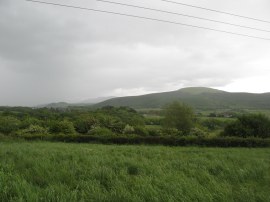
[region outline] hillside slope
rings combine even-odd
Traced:
[[[228,108],[251,109],[270,109],[270,93],[257,94],[249,93],[232,93],[218,90],[210,88],[198,87],[191,87],[189,88],[185,88],[175,91],[159,93],[150,94],[138,96],[132,96],[115,98],[104,101],[95,105],[96,107],[109,106],[128,106],[136,109],[149,108],[160,108],[169,103],[176,100],[182,102],[186,103],[192,106],[197,109],[218,109],[223,108],[230,109]]]

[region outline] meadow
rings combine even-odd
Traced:
[[[185,147],[149,146],[141,145],[108,145],[38,142],[26,142],[6,141],[0,143],[0,201],[109,201],[137,201],[162,201],[166,202],[173,201],[246,201],[260,201],[265,202],[270,201],[270,148],[219,148]]]

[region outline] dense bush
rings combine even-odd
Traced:
[[[148,126],[147,131],[149,136],[162,136],[162,130],[158,128],[151,127],[149,128]]]
[[[73,134],[75,133],[75,129],[73,123],[69,121],[65,120],[63,121],[53,121],[49,123],[49,132],[52,133],[56,134],[59,133],[69,134]]]
[[[100,114],[98,118],[101,124],[99,125],[102,127],[107,128],[116,133],[122,133],[124,129],[125,125],[125,123],[121,121],[118,117],[114,117],[106,114],[102,114],[101,116]]]
[[[173,102],[165,107],[164,112],[164,118],[163,123],[166,128],[175,128],[180,131],[184,134],[186,135],[190,133],[190,131],[194,124],[194,119],[195,115],[192,108],[189,106],[185,104],[182,104],[178,102]]]
[[[127,124],[134,126],[138,125],[142,125],[142,127],[145,123],[145,120],[143,116],[138,113],[137,112],[137,111],[131,108],[127,107],[117,107],[107,106],[97,110],[96,112],[100,114],[109,116],[119,120],[120,122],[124,123],[124,127]]]
[[[23,136],[21,135],[30,134],[41,134],[45,135],[48,134],[48,129],[38,125],[30,125],[28,128],[24,129],[23,129],[16,131],[16,135]]]
[[[194,136],[200,137],[204,137],[207,136],[207,133],[203,130],[199,128],[195,127],[196,128],[192,128],[189,135]]]
[[[187,135],[185,134],[181,131],[175,128],[162,128],[161,131],[162,136],[182,136]]]
[[[111,137],[109,136],[114,136],[114,134],[110,129],[102,127],[98,127],[94,128],[92,130],[88,131],[88,135],[97,136],[101,136],[99,137],[103,136],[106,136]]]
[[[43,126],[45,124],[44,121],[40,120],[36,118],[30,117],[26,117],[28,118],[23,118],[21,121],[20,125],[20,129],[25,129],[31,126],[32,125],[36,125]]]
[[[19,129],[21,123],[22,122],[17,119],[17,118],[10,116],[3,116],[5,117],[0,117],[0,132],[4,134],[11,134],[9,133],[14,132]]]
[[[162,121],[162,118],[157,116],[146,116],[145,119],[145,124],[148,125],[161,125]]]
[[[79,133],[86,134],[87,132],[95,127],[99,126],[100,124],[98,120],[93,116],[89,115],[84,115],[82,116],[81,116],[77,118],[76,117],[76,121],[74,121],[74,126],[77,132]]]
[[[205,127],[209,130],[210,130],[210,131],[219,129],[223,128],[227,125],[227,121],[216,119],[218,118],[207,118],[209,119],[200,120],[200,125],[204,126]]]
[[[143,136],[148,136],[149,134],[149,132],[145,127],[141,126],[135,126],[134,129],[134,134],[140,135]]]
[[[123,133],[126,134],[133,134],[135,130],[134,131],[134,127],[127,124],[123,130]]]
[[[253,137],[270,138],[270,122],[269,118],[262,114],[250,114],[246,115],[243,115],[239,117],[238,118],[235,122],[228,124],[225,128],[223,133],[221,133],[225,136],[249,137]]]

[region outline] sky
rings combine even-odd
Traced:
[[[95,12],[35,3],[23,0],[0,0],[0,105],[8,106],[33,106],[46,103],[63,101],[70,102],[80,102],[90,98],[109,96],[121,96],[138,95],[157,92],[171,91],[186,87],[204,86],[234,92],[250,92],[255,93],[270,92],[270,40],[263,40],[233,35],[178,25]],[[123,13],[206,27],[270,39],[270,32],[264,32],[175,15],[168,14],[110,4],[93,0],[43,0],[50,2]],[[270,24],[207,11],[156,0],[141,1],[135,0],[110,0],[112,1],[164,10],[262,29],[270,31]],[[270,21],[270,0],[265,0],[173,0],[176,1]]]

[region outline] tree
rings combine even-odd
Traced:
[[[190,106],[175,101],[165,107],[164,112],[164,118],[163,123],[166,128],[175,128],[182,132],[185,135],[189,134],[190,131],[194,124],[194,118],[195,116],[193,110]]]
[[[248,137],[252,137],[250,136],[265,138],[269,138],[270,136],[270,122],[269,118],[262,114],[246,114],[248,115],[243,115],[239,117],[238,118],[235,122],[228,124],[225,128],[223,134],[225,136],[229,136]]]

